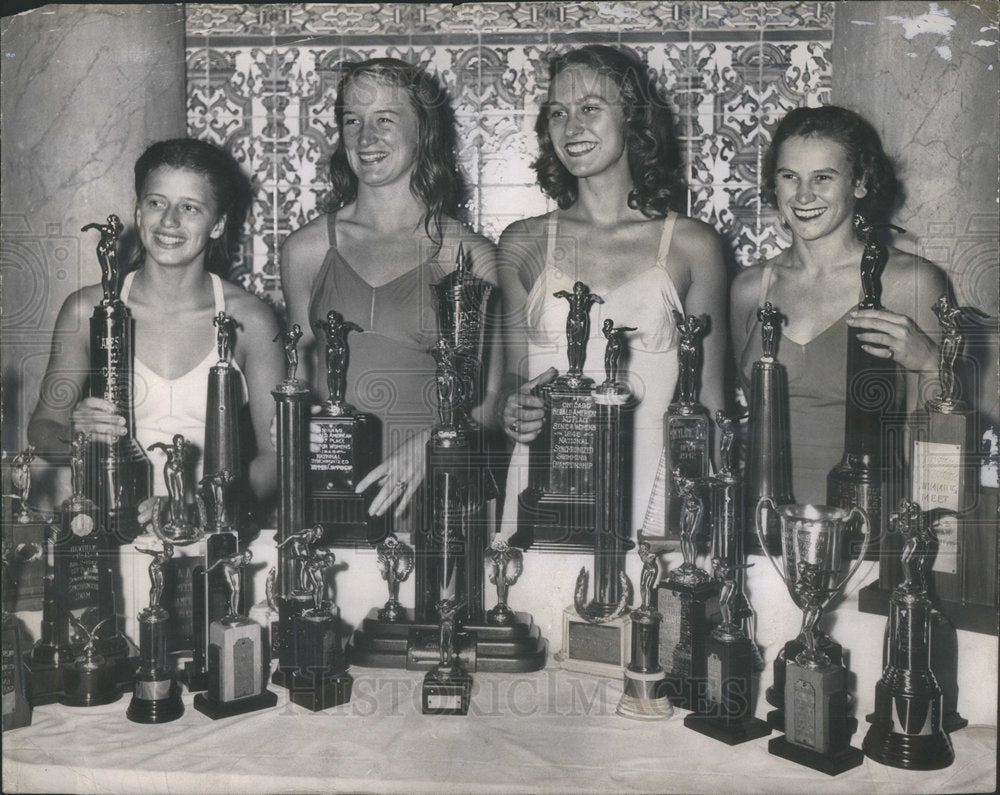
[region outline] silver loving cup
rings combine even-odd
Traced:
[[[765,496],[759,500],[755,512],[756,530],[765,554],[785,583],[794,602],[803,612],[802,635],[806,649],[795,658],[798,664],[821,669],[830,663],[829,657],[817,649],[816,636],[822,611],[853,576],[864,559],[870,537],[870,518],[861,507],[853,507],[849,510],[825,505],[797,504],[776,505],[772,499]],[[863,529],[863,538],[859,554],[846,575],[839,581],[842,547],[849,526],[856,517],[860,518]],[[768,550],[761,518],[763,509],[767,505],[779,517],[783,560],[780,566]]]

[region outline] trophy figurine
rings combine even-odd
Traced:
[[[338,608],[324,598],[326,587],[325,577],[334,565],[336,557],[332,550],[324,548],[309,548],[302,563],[302,576],[308,582],[312,606],[293,617],[294,649],[295,664],[291,677],[285,679],[291,701],[314,712],[349,702],[353,679],[347,671],[348,666],[337,629]]]
[[[606,338],[605,381],[592,390],[595,413],[594,445],[592,458],[596,472],[601,473],[595,484],[593,539],[595,596],[587,603],[588,575],[585,567],[580,570],[574,592],[574,605],[563,612],[563,646],[557,657],[564,668],[617,678],[626,664],[632,624],[626,618],[632,598],[632,586],[625,572],[625,550],[631,547],[630,534],[626,520],[626,506],[630,501],[627,491],[628,471],[631,456],[627,448],[630,431],[627,408],[632,396],[627,386],[618,380],[618,365],[624,344],[624,333],[633,330],[627,327],[615,328],[613,320],[607,319],[602,327]]]
[[[4,549],[0,558],[2,565],[2,584],[0,593],[2,620],[2,732],[30,725],[32,716],[32,709],[28,697],[24,663],[21,651],[21,625],[14,613],[7,610],[8,601],[13,601],[9,577],[9,568],[12,558],[17,558],[17,552]]]
[[[15,456],[11,463],[11,477],[12,495],[17,501],[17,510],[13,515],[13,521],[20,524],[26,524],[34,521],[33,515],[27,505],[31,484],[31,465],[35,458],[35,446],[30,444],[26,448]]]
[[[422,713],[440,715],[467,715],[471,696],[472,678],[459,661],[456,644],[456,616],[463,605],[452,600],[442,599],[435,608],[439,618],[439,663],[424,676],[422,691]]]
[[[643,564],[640,580],[641,605],[630,612],[631,630],[631,657],[624,673],[624,692],[615,712],[621,716],[641,720],[655,720],[669,718],[674,712],[665,691],[666,676],[659,660],[659,632],[662,616],[653,606],[656,588],[660,578],[660,571],[657,557],[646,540],[638,544],[637,552]]]
[[[63,665],[63,692],[59,699],[60,703],[68,706],[89,707],[111,703],[121,698],[121,692],[115,682],[113,665],[97,651],[97,632],[109,619],[104,619],[90,630],[71,613],[68,618],[81,636],[86,638],[82,652],[74,661]]]
[[[186,465],[191,453],[191,447],[182,434],[175,434],[170,445],[160,442],[149,445],[148,450],[161,449],[166,457],[163,468],[163,476],[168,495],[166,508],[167,520],[163,521],[163,512],[162,499],[158,499],[153,511],[153,529],[155,534],[179,545],[194,543],[202,537],[202,531],[189,520],[187,498],[188,489]]]
[[[117,246],[123,227],[117,215],[109,215],[105,224],[90,223],[80,231],[96,229],[101,233],[96,254],[101,267],[103,295],[90,320],[90,395],[108,400],[125,420],[126,433],[111,443],[95,443],[91,445],[86,482],[89,496],[106,519],[107,531],[121,543],[129,542],[143,531],[138,522],[138,504],[152,494],[152,466],[135,437],[133,395],[134,383],[134,321],[119,294],[119,268],[117,258]]]
[[[380,575],[388,585],[389,597],[384,606],[378,612],[378,618],[383,621],[393,623],[406,618],[405,610],[399,601],[399,586],[409,577],[414,565],[413,549],[401,541],[392,533],[376,547]]]
[[[752,366],[747,433],[748,446],[746,472],[745,511],[751,512],[763,497],[768,497],[777,504],[793,504],[791,470],[791,444],[790,437],[787,370],[776,358],[779,329],[786,319],[768,301],[756,311],[762,337],[762,355]],[[767,515],[764,534],[772,554],[780,552],[780,524],[776,516]],[[757,534],[748,529],[745,540],[749,551],[759,552]]]
[[[127,718],[133,722],[150,724],[163,723],[177,719],[183,714],[184,709],[175,677],[168,667],[167,652],[167,621],[170,613],[161,606],[164,587],[164,568],[174,553],[174,547],[169,541],[163,540],[160,550],[136,547],[137,551],[152,557],[149,567],[150,587],[149,606],[140,612],[138,618],[140,630],[140,666],[136,674],[133,695],[126,713]]]
[[[673,705],[701,712],[702,685],[706,672],[705,642],[709,634],[709,601],[719,594],[719,584],[696,563],[699,537],[702,531],[704,516],[704,503],[699,494],[696,480],[685,476],[678,466],[672,474],[681,505],[680,518],[680,546],[683,557],[683,563],[671,572],[659,589],[659,611],[664,615],[664,630],[661,636],[660,659],[670,660],[670,668],[667,675],[666,691]]]
[[[485,554],[485,561],[489,568],[489,581],[497,588],[497,605],[487,613],[487,621],[492,624],[501,625],[510,624],[516,616],[507,603],[509,590],[518,580],[523,570],[523,554],[519,549],[512,547],[500,535],[496,535],[491,543],[489,551]]]
[[[768,498],[763,498],[756,514],[756,525],[766,555],[785,584],[793,600],[804,614],[800,631],[801,649],[791,658],[786,644],[784,708],[784,736],[769,741],[768,752],[834,776],[861,764],[863,753],[850,745],[852,731],[848,715],[847,670],[826,652],[818,627],[824,609],[854,575],[865,556],[870,525],[863,508],[854,507],[849,510],[828,506],[798,505],[775,506]],[[781,566],[765,548],[761,517],[767,501],[780,518],[782,545]],[[863,534],[857,557],[844,577],[839,579],[848,525],[859,520]]]
[[[604,303],[601,297],[592,293],[583,282],[577,281],[571,291],[559,290],[553,296],[566,299],[569,305],[566,328],[566,342],[569,370],[538,390],[544,402],[545,420],[541,433],[530,445],[529,462],[529,486],[519,496],[519,523],[516,541],[522,546],[529,544],[541,549],[588,551],[592,548],[595,504],[598,475],[592,455],[597,431],[597,412],[593,394],[594,381],[582,373],[590,334],[590,309],[594,303]]]
[[[901,452],[898,448],[905,421],[904,391],[898,365],[890,358],[880,358],[864,351],[857,335],[865,333],[865,329],[850,327],[848,331],[845,391],[845,441],[842,459],[830,472],[827,483],[827,504],[845,509],[857,506],[863,509],[871,521],[872,540],[862,539],[857,528],[851,528],[842,553],[851,557],[863,542],[871,554],[877,553],[888,529],[882,505],[896,503],[903,484],[896,482],[898,473],[903,471]],[[865,245],[860,267],[863,297],[858,309],[883,309],[881,276],[888,259],[888,248],[877,239],[876,230],[881,227],[871,225],[859,214],[854,219],[855,230]]]
[[[242,570],[252,559],[251,550],[246,550],[218,559],[206,573],[210,573],[220,566],[225,576],[229,594],[227,614],[221,619],[212,622],[209,629],[208,680],[207,692],[198,693],[194,700],[194,708],[213,719],[224,718],[273,706],[277,703],[277,696],[265,688],[267,670],[263,662],[268,655],[263,645],[260,625],[240,613],[239,606],[242,595]]]
[[[378,464],[381,447],[381,429],[376,416],[359,412],[345,400],[349,359],[348,333],[352,331],[362,333],[362,328],[331,308],[324,321],[316,321],[316,328],[325,338],[328,397],[310,423],[322,435],[319,447],[310,452],[307,487],[312,521],[324,527],[323,544],[352,544],[363,541],[377,544],[385,525],[368,516],[367,505],[371,494],[355,494],[355,485]]]
[[[261,625],[264,636],[264,645],[269,651],[269,658],[275,658],[277,650],[274,641],[276,640],[280,616],[275,598],[276,568],[272,567],[269,571],[265,583],[265,598],[253,605],[249,613],[249,617]]]
[[[914,501],[902,500],[899,512],[892,518],[896,528],[906,539],[901,556],[903,580],[892,593],[888,626],[887,658],[882,677],[876,686],[875,713],[862,745],[865,754],[879,763],[905,769],[929,770],[947,767],[954,761],[954,752],[949,737],[942,727],[943,699],[942,692],[931,666],[931,621],[934,608],[928,596],[927,570],[932,556],[935,538],[927,516]]]

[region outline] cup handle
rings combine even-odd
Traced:
[[[759,500],[755,509],[754,517],[757,535],[763,552],[782,580],[787,583],[781,568],[778,565],[769,551],[766,541],[766,536],[762,525],[761,518],[762,509],[765,503],[770,505],[771,509],[776,511],[776,506],[773,500],[768,496],[764,496]]]
[[[852,521],[855,516],[860,516],[863,528],[863,538],[861,547],[858,558],[854,562],[849,571],[837,587],[838,592],[842,590],[846,584],[853,576],[860,565],[864,561],[870,539],[870,517],[864,509],[858,506],[853,506],[848,516],[848,524]]]

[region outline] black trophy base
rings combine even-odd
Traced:
[[[830,776],[835,776],[861,765],[864,759],[864,754],[860,749],[850,746],[835,754],[823,754],[809,748],[791,743],[786,737],[782,736],[770,740],[768,744],[769,753],[823,773]]]
[[[63,683],[63,691],[58,700],[63,705],[75,707],[90,707],[113,703],[121,698],[122,693],[115,683],[112,668],[106,665],[93,668],[81,668],[72,663],[62,667]]]
[[[731,746],[768,736],[773,731],[766,721],[751,717],[740,719],[729,719],[707,715],[692,714],[685,717],[683,722],[685,727]]]
[[[664,684],[664,692],[672,705],[684,709],[697,713],[704,713],[707,707],[707,701],[704,695],[705,685],[703,678],[694,678],[667,672]]]
[[[500,626],[484,623],[462,623],[462,630],[475,638],[476,671],[503,673],[520,673],[540,670],[545,666],[547,645],[529,614],[516,611],[514,620],[510,625]],[[408,661],[411,639],[430,634],[436,637],[439,632],[439,623],[416,622],[414,610],[406,608],[400,621],[387,622],[379,619],[379,608],[373,608],[353,635],[348,645],[347,653],[350,664],[363,667],[429,669],[438,661],[432,656],[417,664]]]
[[[290,701],[314,712],[342,705],[350,702],[353,682],[353,678],[346,672],[335,675],[314,676],[296,671],[285,677]]]
[[[909,735],[894,731],[892,723],[885,721],[875,721],[867,733],[862,744],[863,753],[878,763],[893,767],[911,770],[936,770],[950,766],[954,761],[955,755],[951,742],[947,734],[941,729],[929,735]]]
[[[194,693],[206,691],[208,689],[209,677],[208,671],[193,661],[190,660],[185,662],[184,666],[179,675],[179,679],[185,686],[189,692]]]
[[[956,628],[982,634],[997,636],[999,628],[997,606],[955,601],[934,597],[934,608],[944,615]],[[879,582],[875,581],[859,590],[858,608],[860,612],[888,616],[891,592],[881,588]]]
[[[184,707],[180,694],[180,688],[172,677],[165,679],[147,679],[140,675],[137,679],[133,695],[125,715],[130,721],[142,724],[157,724],[170,722],[181,717],[184,712]]]
[[[30,703],[34,707],[60,702],[63,692],[63,669],[65,662],[53,663],[34,660],[29,652],[24,657],[25,676]],[[112,676],[119,691],[123,693],[132,691],[139,660],[138,656],[119,656],[105,659],[113,671]],[[76,654],[69,652],[59,658],[72,662],[75,658]],[[77,654],[82,651],[81,645],[77,650]]]
[[[421,702],[422,714],[433,715],[467,715],[471,699],[472,677],[460,668],[454,667],[446,670],[438,668],[430,671],[426,674],[423,681]]]
[[[203,714],[214,720],[226,718],[272,707],[277,704],[277,695],[266,689],[256,695],[231,701],[217,701],[210,698],[207,693],[198,693],[194,699],[194,708]]]
[[[510,539],[511,545],[525,550],[529,549],[594,554],[594,524],[596,520],[595,503],[593,497],[572,498],[555,495],[540,494],[532,489],[527,489],[518,497],[518,529]]]

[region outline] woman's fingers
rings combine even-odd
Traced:
[[[539,375],[521,385],[518,391],[509,395],[506,400],[502,416],[504,430],[507,436],[519,442],[526,443],[536,438],[544,424],[544,401],[533,392],[539,387],[549,383],[559,374],[555,367],[551,367]]]

